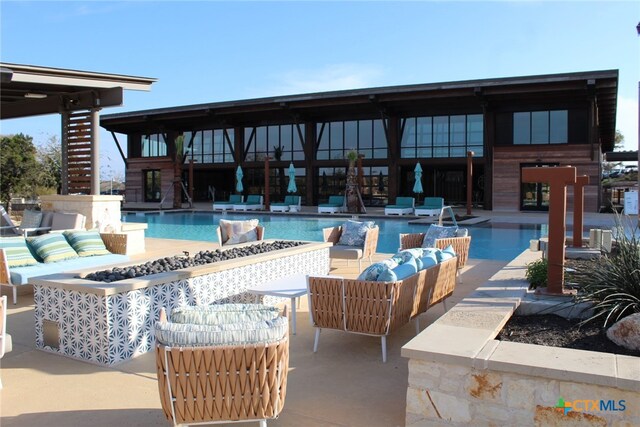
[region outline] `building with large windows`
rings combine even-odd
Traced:
[[[596,213],[601,204],[600,182],[602,153],[613,149],[615,134],[618,70],[599,71],[349,90],[184,106],[106,115],[101,117],[101,125],[109,131],[127,135],[126,198],[127,202],[157,202],[165,195],[172,197],[175,175],[187,182],[192,162],[194,200],[209,200],[215,187],[216,199],[224,199],[234,192],[236,167],[241,166],[244,172],[243,183],[247,194],[265,194],[265,158],[269,158],[269,193],[272,201],[284,198],[287,185],[287,168],[291,162],[295,166],[298,189],[304,204],[313,205],[326,201],[329,195],[343,193],[346,187],[347,151],[356,150],[362,157],[362,194],[365,205],[374,206],[393,202],[397,196],[412,195],[416,162],[422,165],[424,196],[443,196],[448,204],[464,203],[466,196],[467,152],[473,151],[473,201],[476,206],[501,211],[546,210],[549,191],[544,184],[525,184],[521,182],[522,167],[564,165],[576,166],[579,175],[589,175],[590,183],[585,189],[585,210]]]

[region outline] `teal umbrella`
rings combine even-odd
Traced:
[[[291,163],[288,169],[289,181],[287,192],[291,193],[295,193],[297,192],[297,188],[295,180],[295,169],[293,163]]]
[[[417,194],[423,193],[422,180],[421,182],[422,174],[422,169],[420,163],[417,163],[417,164],[414,170],[415,176],[415,183],[413,188],[413,192]]]
[[[243,191],[243,186],[242,182],[243,174],[242,168],[238,165],[236,172],[236,177],[237,181],[236,186],[236,192],[238,193],[242,193]]]

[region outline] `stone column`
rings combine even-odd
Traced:
[[[100,147],[99,134],[99,108],[93,108],[91,111],[91,186],[90,195],[100,195],[100,168],[99,151]]]

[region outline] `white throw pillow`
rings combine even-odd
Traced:
[[[224,243],[233,244],[248,242],[257,240],[257,232],[256,228],[259,223],[259,219],[254,219],[243,221],[239,221],[225,220],[221,219],[219,223],[221,231],[221,236]]]

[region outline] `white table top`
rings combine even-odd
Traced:
[[[299,274],[290,276],[262,284],[254,288],[247,289],[248,292],[256,294],[275,296],[286,297],[292,298],[304,295],[307,293],[307,284],[306,279],[307,275],[303,274]]]

